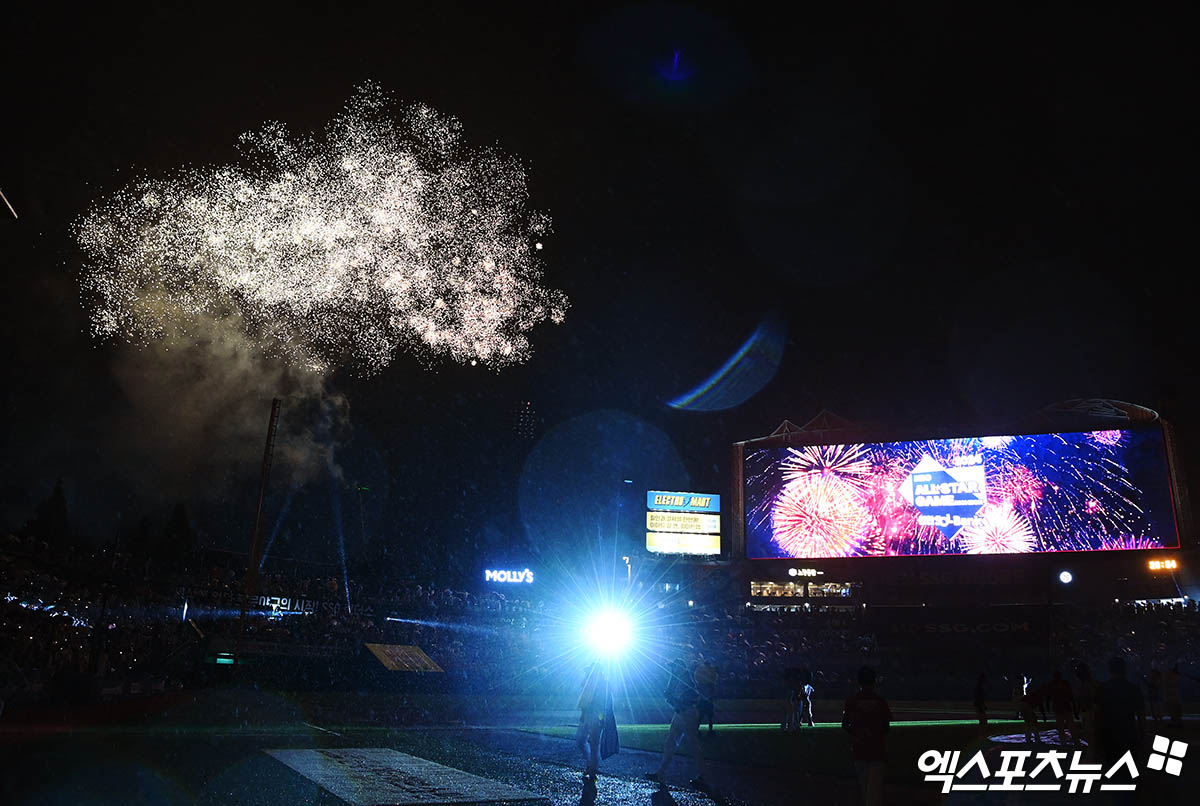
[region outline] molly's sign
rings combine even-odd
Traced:
[[[485,570],[485,581],[492,582],[517,583],[532,583],[534,579],[534,573],[527,568],[519,571],[513,570]]]

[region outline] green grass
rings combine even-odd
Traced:
[[[849,735],[841,729],[840,723],[818,723],[815,727],[804,729],[797,733],[783,733],[776,724],[722,724],[711,734],[703,730],[701,740],[706,759],[745,767],[783,770],[851,778],[854,772]],[[922,783],[923,777],[917,768],[917,758],[928,749],[961,750],[973,749],[980,744],[974,720],[941,720],[925,722],[894,721],[887,738],[888,780],[897,783]],[[621,747],[662,752],[669,727],[665,724],[619,725]],[[571,725],[528,729],[533,732],[573,739],[576,730]],[[988,723],[990,728],[999,727],[998,733],[1005,733],[1004,726],[1020,724],[1015,720],[995,720]]]

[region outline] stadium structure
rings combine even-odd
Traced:
[[[1200,597],[1200,587],[1190,567],[1197,561],[1194,528],[1175,435],[1169,424],[1149,408],[1119,401],[1090,399],[1066,401],[1041,410],[992,433],[1020,436],[1037,455],[1035,469],[1049,468],[1048,478],[1037,478],[1011,449],[973,469],[980,482],[973,512],[969,495],[959,495],[970,514],[1004,516],[995,490],[1008,483],[1014,550],[1004,543],[963,540],[988,528],[933,531],[916,523],[912,491],[923,489],[903,476],[905,469],[873,468],[870,446],[887,446],[892,454],[907,452],[909,472],[915,461],[931,462],[930,452],[977,452],[961,444],[1004,446],[1010,436],[973,436],[962,430],[918,434],[860,427],[825,411],[800,428],[785,420],[771,435],[733,444],[727,557],[731,583],[753,609],[788,610],[804,607],[894,607],[958,608],[1003,605],[1029,606],[1171,600]],[[878,532],[916,530],[934,534],[935,541],[908,540],[901,551],[865,540],[840,544],[798,537],[793,557],[773,543],[774,554],[762,550],[762,532],[779,539],[779,512],[763,512],[764,485],[751,476],[767,472],[755,459],[782,456],[782,475],[798,481],[799,493],[782,480],[764,491],[777,502],[789,496],[802,498],[794,529]],[[1039,531],[1086,533],[1090,529],[1101,535],[1090,542],[1045,539]],[[1121,445],[1128,446],[1140,468],[1121,458]],[[1147,502],[1146,484],[1156,488],[1155,510]],[[846,495],[821,497],[821,483]],[[1071,447],[1072,440],[1098,448],[1090,453]],[[880,505],[880,495],[890,495],[896,507]],[[941,468],[932,467],[936,476],[953,481]],[[935,547],[937,542],[955,547],[943,552]],[[1081,490],[1065,490],[1073,478]],[[845,553],[821,550],[832,545]],[[892,489],[878,490],[880,479]]]

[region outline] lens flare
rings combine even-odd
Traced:
[[[184,328],[190,317],[236,318],[265,350],[319,370],[346,364],[367,375],[379,371],[403,351],[427,362],[443,359],[498,368],[526,361],[531,351],[527,333],[541,321],[562,322],[568,302],[561,292],[543,287],[540,255],[550,223],[546,215],[528,211],[524,169],[513,157],[463,144],[460,122],[420,104],[401,109],[396,121],[389,97],[375,85],[365,85],[320,137],[294,137],[280,124],[271,124],[240,139],[245,158],[240,165],[185,169],[169,177],[136,181],[89,208],[74,230],[84,256],[82,286],[89,303],[94,337],[144,342]]]
[[[633,639],[634,632],[632,622],[628,614],[619,610],[607,609],[596,613],[587,620],[584,631],[585,642],[598,654],[609,658],[619,656],[627,650]]]

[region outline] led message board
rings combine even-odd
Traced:
[[[684,492],[647,491],[646,549],[653,553],[669,554],[720,555],[720,495]]]
[[[1157,428],[876,443],[767,448],[746,453],[743,468],[747,557],[754,559],[971,554],[1017,554],[1068,551],[1179,548],[1163,434]]]

